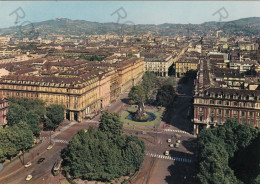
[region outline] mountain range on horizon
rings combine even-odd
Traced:
[[[128,24],[108,23],[104,23],[92,22],[84,20],[73,20],[65,18],[59,18],[33,23],[28,24],[24,26],[14,26],[7,28],[0,28],[0,36],[10,35],[14,37],[29,37],[33,32],[37,32],[41,37],[47,37],[54,34],[61,35],[75,35],[84,37],[87,35],[99,34],[102,35],[102,34],[135,35],[146,34],[149,30],[153,35],[162,36],[174,36],[178,35],[183,36],[187,36],[198,35],[202,36],[211,35],[215,35],[217,30],[223,30],[224,33],[245,36],[260,35],[260,17],[251,17],[230,21],[224,22],[220,22],[212,21],[199,24],[179,24],[167,23],[155,25],[156,24],[142,24],[132,25]]]

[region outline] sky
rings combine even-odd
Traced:
[[[13,1],[0,1],[0,28],[14,26],[18,26],[21,24],[27,24],[24,22],[38,22],[58,18],[66,18],[74,20],[84,20],[103,23],[106,22],[113,22],[126,24],[126,22],[137,24],[152,24],[175,23],[180,23],[185,24],[189,23],[196,24],[202,23],[208,21],[220,21],[220,14],[215,12],[219,11],[223,16],[222,21],[237,20],[235,19],[250,17],[260,17],[260,1],[235,1],[177,1],[100,1],[32,1],[17,2]],[[17,14],[21,17],[16,23]],[[118,14],[119,12],[122,18],[118,18]]]

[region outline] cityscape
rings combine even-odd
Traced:
[[[1,2],[2,7],[0,26],[0,184],[131,184],[260,184],[260,23],[259,2],[184,2],[132,2],[128,1],[108,2],[78,2],[41,1],[37,2]]]

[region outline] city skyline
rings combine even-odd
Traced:
[[[18,13],[23,19],[32,22],[39,22],[59,18],[67,18],[73,20],[84,20],[92,22],[109,23],[121,23],[123,24],[127,21],[136,24],[162,24],[166,23],[179,24],[200,24],[205,22],[216,21],[230,21],[250,17],[260,17],[260,11],[259,13],[260,3],[258,2],[153,2],[93,2],[67,2],[53,1],[51,2],[0,2],[1,8],[0,14],[2,18],[0,22],[0,28],[4,28],[16,26],[15,21],[16,18],[13,12],[20,8]],[[218,12],[221,12],[223,16],[222,20],[220,20],[220,16]],[[118,16],[117,12],[121,14],[122,18],[118,20]]]

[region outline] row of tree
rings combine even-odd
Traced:
[[[145,149],[144,142],[135,136],[122,135],[123,125],[118,114],[110,113],[105,112],[101,117],[99,129],[95,131],[92,127],[86,131],[82,130],[77,133],[70,142],[69,145],[62,154],[64,170],[74,178],[79,178],[93,180],[110,181],[121,176],[128,175],[133,173],[140,168],[144,158],[144,151]]]
[[[36,99],[16,98],[13,98],[9,99],[9,107],[7,117],[7,121],[9,126],[12,126],[17,124],[21,122],[26,122],[35,136],[39,136],[40,130],[40,123],[43,123],[45,128],[49,129],[53,129],[55,130],[63,120],[64,118],[64,112],[65,108],[63,106],[55,104],[45,107],[45,105],[43,101]]]
[[[33,144],[34,140],[34,136],[37,137],[40,135],[41,123],[43,123],[44,127],[50,129],[54,129],[63,121],[64,117],[64,107],[59,105],[54,104],[47,107],[45,107],[45,103],[40,100],[35,99],[35,100],[23,98],[9,98],[9,107],[7,117],[7,124],[4,128],[0,128],[0,162],[3,162],[7,159],[9,159],[17,155],[20,151],[24,151],[30,148]]]
[[[216,128],[210,129],[206,129],[202,130],[198,137],[199,159],[199,172],[198,176],[202,184],[232,183],[244,183],[237,178],[229,164],[231,159],[232,160],[237,153],[246,148],[260,135],[258,129],[249,126],[245,124],[240,124],[235,120],[228,120],[223,126]],[[255,183],[260,182],[253,179],[257,176],[254,176],[249,183]],[[259,161],[259,155],[254,158],[255,162]],[[245,157],[244,159],[246,160],[249,158]],[[255,169],[259,168],[257,166]]]
[[[28,149],[32,146],[33,142],[33,133],[30,128],[28,124],[24,122],[21,122],[17,124],[16,125],[3,128],[0,128],[0,161],[1,163],[5,161],[6,159],[10,159],[21,151]]]
[[[141,99],[144,103],[145,103],[150,95],[152,94],[155,90],[157,94],[156,97],[156,104],[162,106],[167,107],[174,100],[175,96],[175,91],[173,85],[175,84],[174,81],[173,77],[169,77],[166,81],[164,81],[163,85],[161,84],[159,79],[154,73],[150,72],[146,72],[143,76],[143,79],[141,85],[133,86],[130,91],[128,95],[130,104],[136,104],[140,102]]]

